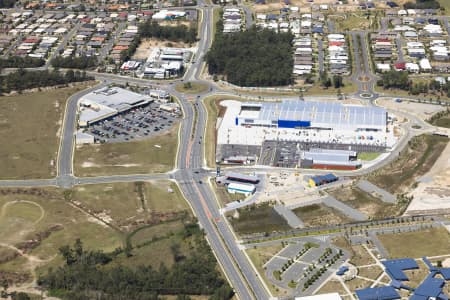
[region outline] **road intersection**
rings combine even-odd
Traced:
[[[65,113],[57,162],[57,177],[49,179],[23,180],[0,180],[0,187],[23,187],[56,186],[63,188],[70,188],[76,185],[119,182],[127,182],[165,179],[175,181],[194,211],[200,225],[204,229],[207,239],[227,278],[240,299],[270,299],[270,294],[246,257],[225,217],[218,212],[220,208],[208,180],[212,172],[206,165],[204,149],[204,134],[208,115],[202,99],[212,95],[224,95],[237,96],[236,92],[220,88],[213,82],[202,79],[202,74],[205,67],[204,58],[213,40],[213,6],[205,4],[200,0],[198,7],[202,12],[199,43],[195,59],[183,79],[163,83],[137,78],[93,72],[87,72],[101,82],[96,86],[73,95],[68,100]],[[140,174],[87,177],[76,177],[73,170],[74,136],[76,130],[77,104],[80,98],[93,90],[111,83],[132,84],[144,87],[155,86],[165,89],[179,100],[184,114],[179,134],[179,144],[175,169],[167,173],[159,174]],[[353,43],[356,69],[353,78],[358,85],[358,91],[354,96],[364,100],[371,105],[376,105],[377,94],[372,90],[377,76],[372,74],[369,62],[365,31],[350,32]],[[410,120],[404,128],[406,134],[389,156],[378,164],[351,173],[341,172],[348,176],[356,176],[370,172],[393,160],[415,134],[432,131],[433,127],[414,116],[403,113]],[[186,95],[175,90],[175,85],[186,81],[202,83],[208,86],[207,91],[192,96],[190,101]],[[231,169],[238,171],[252,172],[257,171],[267,171],[267,168],[256,166],[252,167],[236,167]],[[256,99],[272,101],[281,97],[260,96]],[[420,124],[422,130],[412,130],[413,124]],[[245,9],[249,25],[251,14]],[[298,95],[292,97],[298,100]],[[363,98],[361,94],[368,94]],[[322,171],[312,171],[318,173]]]

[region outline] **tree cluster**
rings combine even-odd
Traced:
[[[429,83],[428,87],[429,91],[431,91],[436,94],[443,96],[445,95],[446,96],[449,98],[450,98],[450,81],[447,81],[446,84],[441,84],[440,82],[433,80]]]
[[[342,87],[344,87],[343,78],[341,75],[333,75],[333,77],[331,78],[329,77],[327,72],[325,71],[319,73],[319,77],[321,86],[325,88],[328,88],[332,86],[336,89],[338,89]]]
[[[43,66],[45,63],[44,59],[30,57],[28,56],[23,57],[19,56],[9,56],[11,57],[4,58],[0,58],[0,68],[34,68]]]
[[[408,2],[404,4],[404,8],[407,9],[438,9],[440,8],[440,4],[438,1],[434,0],[417,0],[414,2]]]
[[[10,8],[14,7],[14,6],[16,2],[16,0],[0,0],[0,8]]]
[[[136,35],[129,46],[127,50],[123,50],[120,57],[121,61],[126,61],[130,59],[131,57],[135,52],[141,41],[141,39],[139,35]]]
[[[116,264],[113,260],[123,252],[119,249],[111,253],[104,253],[100,251],[88,251],[84,249],[81,241],[77,240],[73,247],[65,246],[60,248],[60,254],[64,257],[65,264],[57,269],[52,269],[38,279],[38,284],[49,290],[51,294],[66,299],[76,300],[80,299],[103,299],[118,300],[124,299],[133,300],[158,299],[164,295],[178,295],[180,299],[189,299],[188,295],[209,295],[211,300],[227,300],[233,296],[233,291],[221,277],[217,269],[216,261],[203,237],[203,234],[196,224],[197,230],[186,229],[186,235],[194,234],[195,240],[195,251],[188,257],[182,256],[176,246],[171,247],[172,255],[176,256],[176,263],[169,269],[163,264],[157,269],[144,265],[134,268]],[[162,253],[159,255],[167,255],[168,253]]]
[[[163,26],[159,25],[156,21],[148,20],[148,21],[140,25],[138,31],[141,38],[154,38],[176,42],[194,43],[197,39],[197,29],[193,26],[188,28],[186,25],[170,26]]]
[[[386,72],[381,75],[381,79],[377,81],[377,85],[383,87],[384,89],[395,88],[406,90],[408,90],[411,84],[411,83],[408,77],[408,73],[399,71],[392,70],[387,72]]]
[[[1,92],[20,91],[28,89],[35,88],[59,85],[90,80],[94,77],[87,76],[85,72],[75,71],[70,70],[65,73],[63,73],[58,70],[48,71],[49,70],[39,71],[27,71],[23,69],[18,70],[5,76],[0,76],[0,82]]]
[[[225,77],[228,82],[241,86],[278,86],[291,84],[293,82],[292,73],[293,68],[292,45],[293,35],[290,33],[276,33],[268,29],[260,30],[254,27],[247,31],[225,34],[222,31],[222,24],[220,20],[217,24],[217,32],[213,44],[206,57],[209,73],[213,75],[217,74]]]
[[[443,84],[437,81],[433,80],[428,83],[424,82],[413,83],[408,77],[408,73],[399,71],[392,70],[382,74],[381,79],[377,81],[377,85],[382,87],[386,89],[393,88],[401,89],[408,91],[411,95],[428,94],[433,94],[439,96],[437,97],[444,96],[450,97],[450,82]]]
[[[133,40],[129,46],[128,49],[121,52],[121,61],[125,61],[129,60],[134,53],[141,42],[141,38],[153,38],[175,42],[193,43],[197,41],[197,29],[194,27],[187,27],[186,25],[170,26],[163,26],[159,25],[156,21],[149,20],[144,23],[140,24],[138,29],[138,33]]]
[[[66,57],[58,56],[51,61],[51,65],[55,68],[68,68],[83,69],[87,69],[95,67],[97,64],[97,58],[93,56],[88,57],[86,56],[81,56],[77,57],[71,56]]]

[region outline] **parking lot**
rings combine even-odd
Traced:
[[[148,138],[165,131],[173,126],[181,115],[181,111],[176,111],[172,112],[161,110],[158,103],[151,103],[144,107],[134,109],[122,114],[115,116],[92,125],[83,132],[93,135],[96,142],[105,143],[118,142],[122,142],[139,139]]]
[[[285,288],[295,288],[299,295],[313,291],[318,287],[330,276],[335,273],[345,260],[349,258],[349,253],[338,248],[325,240],[312,238],[303,238],[295,242],[293,240],[264,265],[266,271],[266,275],[273,284]],[[306,282],[316,274],[318,274],[317,278],[312,283],[305,285]],[[280,280],[274,277],[276,272],[280,272],[279,275]],[[324,270],[318,273],[320,269]],[[283,272],[283,265],[285,267]],[[290,261],[292,262],[286,265]]]

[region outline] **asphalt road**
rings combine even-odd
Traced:
[[[242,4],[241,7],[243,10],[245,14],[245,22],[246,28],[247,30],[251,28],[253,24],[253,14],[251,9],[247,6]]]
[[[73,161],[74,135],[76,131],[76,122],[77,104],[79,99],[85,95],[96,89],[100,88],[106,85],[105,83],[100,83],[102,84],[96,86],[79,92],[69,97],[66,104],[66,111],[63,122],[63,130],[60,142],[57,165],[57,172],[58,176],[62,176],[73,175]]]
[[[82,24],[81,23],[77,23],[68,34],[64,35],[64,36],[62,40],[59,44],[57,48],[52,52],[50,57],[46,62],[45,66],[43,67],[47,68],[50,66],[51,62],[60,52],[62,50],[67,46],[68,41],[72,39],[72,38],[78,31]]]
[[[318,46],[318,67],[319,73],[324,71],[324,55],[323,42],[322,38],[320,38],[317,40]]]
[[[184,79],[165,82],[153,82],[149,80],[110,74],[101,74],[94,72],[87,72],[103,82],[100,86],[80,92],[70,97],[67,104],[57,163],[58,177],[52,179],[30,180],[6,180],[0,181],[0,186],[11,186],[15,187],[24,186],[58,186],[64,188],[68,188],[74,185],[87,184],[136,181],[158,179],[170,179],[176,181],[197,217],[200,225],[205,231],[207,239],[212,249],[232,286],[240,299],[268,299],[269,295],[236,241],[234,234],[227,221],[220,215],[218,203],[206,177],[211,173],[205,168],[204,149],[204,133],[207,115],[201,99],[211,94],[234,94],[229,91],[219,90],[213,82],[206,81],[201,79],[201,74],[204,67],[204,57],[212,41],[212,7],[199,2],[202,12],[201,35],[196,56],[194,61],[186,73]],[[74,137],[76,126],[77,101],[84,95],[92,90],[111,82],[120,83],[130,83],[141,86],[158,86],[166,89],[180,100],[184,113],[184,117],[180,131],[180,142],[178,151],[176,169],[166,174],[151,174],[117,175],[79,178],[74,176],[72,164],[73,159]],[[356,69],[353,79],[358,82],[359,91],[373,92],[373,82],[376,77],[371,73],[365,36],[366,32],[351,32]],[[410,128],[415,123],[424,125],[422,121],[412,116],[408,116],[411,121],[405,125],[406,134],[387,159],[374,166],[354,172],[341,172],[349,177],[364,174],[379,168],[395,159],[412,136],[421,132]],[[201,94],[189,96],[176,92],[173,86],[184,81],[194,81],[206,84],[210,89]],[[269,168],[252,167],[248,168],[238,167],[233,170],[257,171],[261,170],[265,171]],[[357,81],[363,74],[370,78],[370,84]],[[358,34],[361,38],[361,57],[356,40]],[[262,100],[273,101],[276,97],[261,97]],[[375,93],[369,100],[377,99]],[[427,125],[424,129],[430,130],[431,126]],[[291,172],[299,170],[286,169]]]
[[[395,42],[397,50],[398,56],[397,62],[404,62],[404,59],[402,47],[402,42],[401,37],[397,37],[396,39],[395,37]]]

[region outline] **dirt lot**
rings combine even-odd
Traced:
[[[415,196],[406,211],[412,214],[414,211],[450,209],[450,144],[449,142],[439,158],[428,173],[425,174],[418,185],[410,194]]]
[[[73,189],[70,198],[72,202],[95,215],[98,218],[110,223],[124,231],[128,231],[134,228],[144,225],[154,224],[175,218],[181,213],[189,210],[188,205],[175,184],[169,181],[164,181],[160,181],[88,185],[84,186],[78,186]]]
[[[135,53],[132,57],[132,59],[139,60],[146,60],[149,56],[154,47],[155,48],[173,47],[182,48],[188,48],[189,46],[188,44],[181,42],[173,42],[165,41],[154,39],[143,39],[140,44],[137,48]]]
[[[298,208],[292,211],[305,223],[303,224],[308,227],[331,225],[344,224],[353,221],[347,217],[340,212],[332,208],[322,204],[315,204],[307,206]]]
[[[212,185],[215,189],[215,193],[220,203],[224,206],[229,203],[240,200],[244,200],[245,199],[245,195],[237,193],[233,194],[228,193],[227,189],[225,186],[218,184],[215,183],[215,180],[210,180],[212,181]]]
[[[255,12],[279,12],[280,9],[285,7],[284,2],[275,0],[266,1],[266,4],[258,4],[256,5],[252,2],[247,2],[248,5],[252,7]],[[309,7],[311,3],[306,0],[290,0],[291,6],[296,6],[304,8],[305,7]],[[357,5],[350,4],[348,5],[343,5],[337,6],[338,10],[347,11],[354,11],[357,9]],[[317,5],[322,4],[335,4],[337,1],[327,0],[315,0],[313,3]]]
[[[400,153],[399,157],[388,165],[368,175],[366,179],[378,186],[394,194],[408,192],[417,179],[427,173],[438,159],[448,143],[448,138],[431,135],[421,135],[413,138],[409,143],[407,147]]]
[[[426,120],[436,113],[445,109],[442,106],[429,104],[419,103],[407,101],[403,101],[399,103],[395,102],[393,98],[381,98],[376,101],[381,106],[390,109],[403,111],[414,115],[418,117],[423,120]]]
[[[56,161],[59,144],[59,138],[66,101],[69,96],[85,88],[87,85],[79,85],[72,88],[61,88],[27,94],[0,97],[0,160],[2,164],[0,171],[0,179],[8,179],[50,178],[56,175]]]
[[[371,267],[366,267],[358,268],[358,276],[359,276],[375,280],[383,273],[383,269],[381,267],[377,266],[369,266]]]
[[[317,295],[327,293],[333,293],[337,292],[341,295],[347,294],[346,290],[345,289],[339,281],[335,280],[331,280],[326,283],[326,284],[322,286],[318,292],[316,293]]]
[[[356,187],[347,187],[343,188],[339,188],[328,190],[329,194],[336,198],[338,200],[354,208],[375,219],[380,219],[396,215],[400,212],[398,209],[397,205],[389,204],[384,203],[379,199],[363,191]]]
[[[166,172],[172,169],[174,165],[178,142],[178,126],[174,126],[169,132],[145,140],[130,142],[105,144],[85,145],[77,147],[75,153],[74,168],[76,176],[92,176],[118,174],[129,174]],[[158,145],[161,147],[154,146]]]

